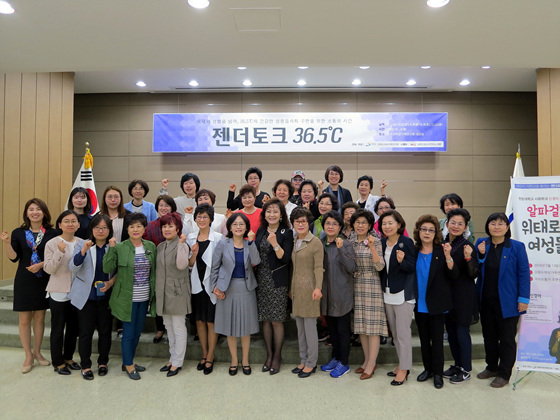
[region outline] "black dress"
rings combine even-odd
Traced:
[[[198,274],[201,284],[202,291],[192,295],[192,311],[191,318],[198,321],[214,323],[215,313],[215,304],[213,304],[202,283],[206,269],[206,265],[202,258],[208,247],[210,242],[208,239],[204,241],[197,241],[199,248],[196,264],[197,266]]]
[[[16,254],[16,258],[12,262],[19,262],[17,271],[14,280],[14,292],[13,311],[27,311],[44,310],[49,307],[49,303],[46,297],[46,287],[50,277],[46,272],[42,271],[40,277],[26,269],[31,265],[32,250],[27,243],[24,229],[20,228],[16,228],[12,233],[11,238],[11,245]],[[46,243],[51,239],[57,236],[57,229],[49,229],[45,231],[42,241],[37,248],[37,250],[40,260],[44,262],[44,251]]]

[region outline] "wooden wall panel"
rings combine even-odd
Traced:
[[[22,73],[20,74],[0,74],[0,215],[1,230],[11,231],[22,223],[21,217],[25,203],[34,196],[46,201],[53,217],[56,218],[62,208],[63,194],[67,194],[72,182],[73,114],[73,73]],[[3,279],[12,278],[17,267],[4,257],[4,250],[1,246],[0,273]]]

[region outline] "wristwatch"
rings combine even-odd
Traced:
[[[275,247],[273,247],[273,249],[276,253],[280,248],[280,246],[278,245]]]

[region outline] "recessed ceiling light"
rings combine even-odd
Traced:
[[[439,8],[444,6],[448,4],[449,2],[449,0],[427,0],[427,5],[430,7],[435,8]]]
[[[304,86],[308,83],[304,80],[302,79],[298,81],[297,84],[299,86]]]
[[[487,65],[480,67],[483,69],[490,69],[491,67]]]
[[[420,69],[431,69],[431,66],[429,65],[425,65],[420,67],[422,68]]]
[[[191,80],[189,83],[189,84],[191,87],[195,87],[199,86],[199,83],[195,80]]]
[[[192,7],[194,8],[201,9],[205,8],[209,6],[209,0],[188,0],[188,4]]]
[[[11,5],[8,2],[4,1],[0,1],[0,14],[13,14],[15,11]]]
[[[463,79],[459,84],[462,86],[468,86],[471,82],[467,79]]]
[[[142,81],[139,81],[135,84],[139,87],[146,87],[146,83]]]
[[[298,66],[298,69],[304,70],[310,68],[307,66]]]
[[[407,81],[406,84],[406,85],[411,86],[417,85],[416,84],[417,82],[413,79],[411,79]]]
[[[362,84],[360,83],[362,83],[360,79],[354,79],[351,83],[353,84],[351,85],[358,86]]]
[[[363,65],[365,66],[359,66],[359,69],[366,70],[364,69],[369,69],[370,67],[371,66],[367,66]]]
[[[240,70],[245,70],[248,68],[244,66],[238,66],[237,69]]]
[[[252,86],[252,82],[248,79],[247,79],[243,81],[242,84],[247,87],[248,87]]]

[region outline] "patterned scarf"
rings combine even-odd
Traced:
[[[35,239],[31,229],[25,231],[26,240],[27,244],[32,251],[31,260],[31,265],[33,265],[41,262],[40,258],[37,251],[37,248],[41,243],[45,233],[45,229],[42,225],[36,239]],[[42,277],[43,270],[42,269],[33,274],[38,277]]]
[[[451,253],[452,255],[456,253],[456,251],[457,251],[463,248],[464,246],[468,241],[464,236],[459,236],[454,239],[453,242],[450,243],[452,248]],[[447,235],[444,242],[449,242],[449,235]]]

